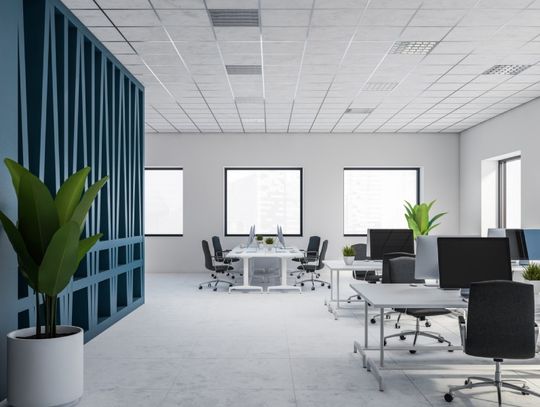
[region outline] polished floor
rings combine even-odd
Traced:
[[[352,352],[352,341],[361,337],[363,328],[361,308],[342,310],[340,319],[336,321],[323,305],[330,290],[321,287],[301,294],[262,294],[226,293],[224,288],[217,292],[196,289],[198,284],[207,274],[147,274],[146,304],[86,345],[85,392],[80,407],[152,406],[169,407],[282,406],[315,407],[384,406],[401,407],[446,406],[443,396],[448,384],[461,384],[466,374],[492,375],[492,367],[457,352],[425,352],[411,355],[407,352],[388,352],[388,362],[417,362],[416,366],[438,365],[437,369],[419,370],[396,370],[384,372],[387,388],[383,393],[379,391],[374,377],[363,369],[359,357]],[[468,391],[453,401],[453,406],[496,406],[496,396],[492,389]],[[533,389],[540,391],[540,370],[507,368],[507,378],[525,378]],[[456,321],[448,317],[433,318],[432,328],[457,342]],[[503,396],[505,405],[518,406],[539,406],[540,400],[506,391]],[[393,321],[386,321],[389,333],[394,332]],[[412,319],[402,323],[402,328],[412,327]],[[348,281],[342,281],[343,292],[348,293]],[[372,330],[372,342],[377,340],[377,327]]]

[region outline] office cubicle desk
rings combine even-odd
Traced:
[[[338,319],[338,311],[341,307],[341,302],[347,302],[347,300],[341,300],[340,295],[340,273],[344,271],[352,273],[354,271],[374,271],[379,275],[382,271],[382,261],[374,261],[360,260],[354,261],[352,265],[345,264],[344,259],[339,260],[332,260],[324,261],[325,266],[330,270],[330,281],[331,285],[330,300],[325,302],[329,312],[331,312],[336,320]],[[336,275],[336,282],[334,285],[334,272]]]
[[[281,261],[281,285],[268,287],[268,292],[275,291],[296,291],[301,292],[301,288],[287,284],[287,260],[294,258],[305,256],[298,248],[284,248],[286,249],[249,247],[245,248],[237,246],[227,254],[227,257],[234,258],[239,258],[243,260],[243,284],[238,286],[229,287],[229,292],[236,291],[257,291],[262,292],[263,288],[259,286],[251,286],[249,283],[249,264],[251,259],[258,258],[279,258]]]
[[[363,366],[377,378],[380,390],[384,391],[384,383],[381,372],[385,367],[384,355],[386,350],[442,350],[446,351],[462,349],[462,346],[421,345],[411,346],[413,345],[384,346],[385,329],[384,318],[385,308],[442,308],[463,309],[467,308],[467,302],[463,299],[458,291],[442,290],[438,288],[420,285],[400,284],[376,284],[354,283],[349,286],[360,296],[364,299],[365,308],[364,315],[364,344],[354,340],[354,352],[362,354]],[[369,346],[368,340],[369,328],[369,305],[379,310],[381,317],[379,326],[380,332],[380,343],[376,346]],[[379,350],[378,362],[367,355],[367,350]]]

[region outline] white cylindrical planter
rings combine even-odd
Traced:
[[[352,265],[354,261],[355,257],[356,256],[344,256],[343,258],[346,265]]]
[[[84,342],[83,331],[80,327],[66,326],[57,326],[57,334],[73,334],[50,339],[23,339],[32,336],[35,332],[35,328],[30,328],[13,331],[7,335],[7,357],[8,405],[15,407],[41,407],[72,406],[77,404],[83,393],[83,362]]]
[[[526,282],[533,285],[534,289],[535,296],[536,294],[537,296],[540,292],[540,280],[526,280]]]

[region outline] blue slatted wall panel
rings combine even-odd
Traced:
[[[143,222],[142,217],[143,182],[144,88],[71,13],[57,0],[24,0],[18,24],[19,80],[19,161],[43,179],[52,191],[56,191],[64,180],[72,173],[85,166],[91,166],[90,183],[108,174],[110,179],[98,197],[89,214],[84,233],[87,237],[99,231],[105,235],[82,263],[69,287],[62,293],[59,303],[60,323],[82,326],[86,331],[85,338],[89,340],[144,302]],[[34,324],[35,309],[33,297],[22,280],[19,280],[19,298],[17,304],[19,328]]]

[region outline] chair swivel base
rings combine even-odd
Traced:
[[[311,279],[307,279],[296,282],[295,286],[299,284],[299,285],[303,287],[306,283],[311,283],[311,290],[315,290],[315,283],[320,283],[321,286],[327,286],[328,289],[331,289],[331,285],[330,283],[326,281],[313,278]]]
[[[422,331],[420,329],[419,319],[417,317],[416,324],[416,329],[414,330],[403,331],[399,333],[390,335],[384,338],[384,345],[386,346],[388,339],[398,337],[402,340],[405,340],[407,336],[414,336],[413,345],[415,347],[417,340],[419,336],[425,337],[436,340],[440,343],[446,343],[450,346],[452,346],[451,342],[445,339],[444,337],[437,333],[432,332]],[[412,354],[416,354],[416,350],[412,349],[408,351]],[[454,350],[449,350],[450,353]]]
[[[536,397],[540,397],[540,393],[530,390],[522,380],[501,380],[500,362],[496,362],[495,378],[473,377],[468,377],[465,381],[464,385],[458,386],[449,386],[449,391],[444,396],[445,401],[450,402],[454,400],[454,392],[462,390],[488,386],[497,387],[498,404],[502,405],[502,397],[501,393],[503,389],[514,390],[524,395],[531,395]],[[510,381],[523,383],[521,386],[510,383]],[[471,382],[474,380],[478,382],[475,383]]]
[[[213,286],[213,291],[217,291],[218,285],[219,283],[223,283],[229,285],[229,287],[232,287],[234,284],[232,282],[224,280],[216,279],[214,279],[212,280],[200,283],[198,287],[199,290],[202,290],[204,285],[207,285],[208,288],[212,288],[212,284]]]

